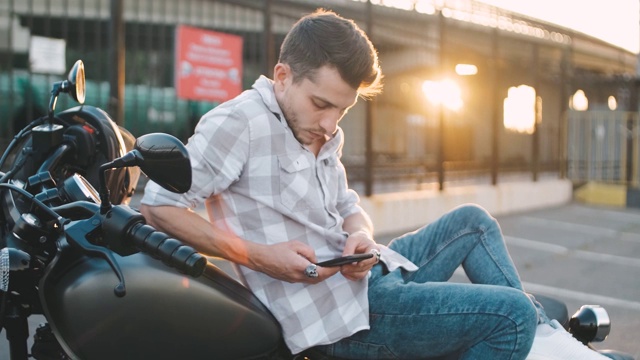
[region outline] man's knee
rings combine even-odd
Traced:
[[[477,204],[473,203],[466,203],[455,207],[452,211],[453,213],[457,213],[461,214],[465,216],[476,217],[476,216],[483,217],[491,217],[487,210],[483,207]]]
[[[519,359],[528,352],[534,339],[537,325],[537,312],[534,305],[528,297],[522,292],[518,290],[510,288],[504,288],[496,291],[489,301],[493,301],[495,308],[492,309],[494,315],[498,315],[495,319],[491,332],[485,337],[485,345],[489,348],[495,351],[517,353]]]
[[[505,315],[514,321],[527,332],[532,333],[534,332],[538,322],[538,313],[536,308],[531,299],[523,292],[519,290],[511,288],[506,288],[497,295],[499,299],[505,306],[506,311]]]
[[[470,203],[461,205],[453,209],[448,215],[458,218],[463,221],[469,223],[481,224],[485,223],[490,224],[497,224],[495,219],[486,209],[476,204]]]

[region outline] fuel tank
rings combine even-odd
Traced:
[[[100,258],[73,255],[73,251],[60,251],[40,283],[40,295],[45,314],[56,336],[67,353],[77,359],[240,359],[259,358],[275,351],[281,342],[281,331],[278,323],[258,299],[248,290],[213,264],[208,264],[204,275],[197,278],[188,277],[166,266],[160,261],[141,253],[123,257],[113,254],[124,274],[127,295],[120,297],[114,296],[114,287],[119,283],[116,275],[107,262]]]

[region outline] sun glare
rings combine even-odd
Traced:
[[[440,81],[436,81],[428,80],[423,83],[422,89],[427,99],[433,104],[442,105],[447,108],[454,111],[459,111],[463,105],[460,88],[456,82],[450,79],[445,79]]]
[[[571,109],[578,111],[586,111],[588,108],[588,99],[586,95],[582,89],[578,89],[573,95],[570,100],[570,104],[569,105]]]
[[[521,86],[509,88],[507,98],[504,99],[504,127],[509,130],[521,133],[532,134],[535,129],[535,119],[536,93],[534,88],[526,85],[519,85]]]

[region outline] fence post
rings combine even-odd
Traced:
[[[444,129],[445,123],[445,110],[441,100],[438,105],[439,109],[439,134],[437,164],[438,168],[438,185],[439,191],[444,191],[445,171],[445,148],[444,144],[445,138],[445,133]],[[444,76],[446,71],[447,71],[445,61],[446,61],[445,44],[445,18],[442,10],[440,10],[438,20],[439,18],[439,58],[440,76]]]
[[[365,161],[364,178],[365,196],[370,197],[373,193],[373,168],[374,164],[373,157],[373,111],[372,100],[367,100],[365,103]],[[371,0],[367,1],[366,20],[366,32],[371,41],[372,40],[373,22],[372,5]]]
[[[563,48],[560,66],[560,104],[558,140],[560,153],[559,156],[559,179],[566,179],[568,176],[568,120],[568,115],[569,87],[567,83],[570,79],[572,49],[571,48],[571,44]]]
[[[266,0],[264,3],[263,17],[264,17],[263,25],[264,27],[264,57],[265,55],[264,64],[265,68],[263,73],[268,77],[272,77],[272,75],[276,60],[275,57],[275,45],[273,36],[272,21],[272,0]]]
[[[538,46],[533,44],[532,65],[533,85],[535,90],[534,107],[534,118],[532,146],[532,179],[534,182],[538,181],[539,165],[539,145],[540,141],[539,128],[539,122],[541,115],[541,105],[538,101],[540,90],[540,84],[538,72],[539,54]]]
[[[500,80],[499,47],[499,33],[498,28],[494,28],[492,32],[492,58],[491,62],[492,72],[492,91],[491,95],[492,99],[491,103],[492,111],[492,139],[491,174],[491,184],[495,186],[498,182],[499,160],[499,137],[501,124],[500,117],[500,109],[502,109],[502,102],[499,95]]]
[[[626,131],[626,165],[626,183],[627,187],[631,187],[633,182],[633,165],[635,158],[633,151],[633,135],[634,131],[633,127],[633,118],[630,112],[626,122],[627,133]]]
[[[119,125],[124,125],[124,103],[125,73],[125,55],[124,32],[125,30],[123,18],[123,13],[124,7],[123,0],[111,0],[110,12],[109,57],[109,80],[110,86],[109,109],[108,113],[114,117],[114,121]]]

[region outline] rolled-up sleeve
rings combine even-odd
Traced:
[[[198,124],[193,135],[189,140],[186,146],[189,154],[192,173],[192,183],[189,191],[183,194],[176,194],[162,188],[152,181],[148,182],[141,203],[148,205],[157,206],[164,205],[195,208],[211,195],[219,194],[230,186],[233,182],[237,181],[248,158],[249,140],[249,132],[248,121],[234,105],[226,107],[219,107],[204,115]]]

